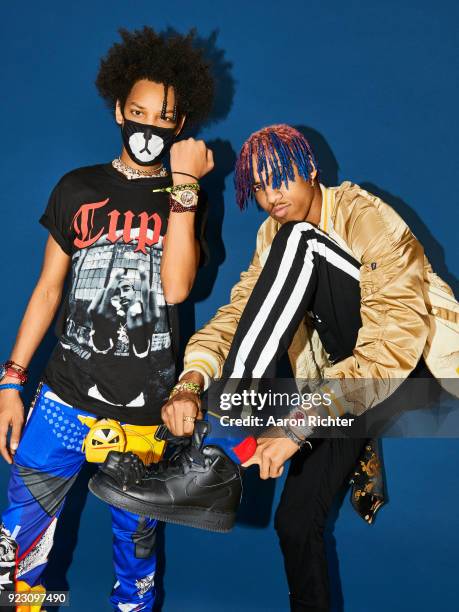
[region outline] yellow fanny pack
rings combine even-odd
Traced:
[[[145,426],[122,424],[113,419],[77,416],[80,422],[90,428],[82,444],[82,449],[85,453],[87,462],[103,463],[110,451],[126,452],[131,451],[138,455],[146,465],[161,461],[167,442],[161,437],[164,432],[164,426]]]

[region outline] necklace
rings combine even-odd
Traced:
[[[135,169],[129,166],[118,157],[112,161],[112,165],[115,169],[121,173],[129,180],[144,178],[167,177],[168,173],[165,167],[161,165],[158,169],[153,170],[141,170]]]

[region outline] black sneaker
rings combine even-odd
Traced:
[[[219,532],[229,532],[234,525],[237,511],[241,499],[242,487],[240,468],[218,446],[203,446],[203,440],[208,431],[209,423],[197,420],[194,433],[187,447],[178,450],[170,459],[145,467],[139,458],[133,453],[110,452],[100,470],[89,482],[89,488],[97,497],[110,504],[137,514],[154,518],[163,521]]]

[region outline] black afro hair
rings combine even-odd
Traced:
[[[186,114],[188,123],[200,123],[207,119],[212,109],[214,94],[214,82],[209,65],[206,61],[201,50],[194,45],[195,31],[191,30],[187,35],[181,35],[174,32],[157,33],[151,28],[146,26],[140,30],[128,31],[124,29],[119,30],[122,41],[113,45],[101,62],[96,81],[96,86],[101,96],[113,111],[118,99],[123,107],[134,84],[142,78],[172,86],[175,90],[179,114]]]

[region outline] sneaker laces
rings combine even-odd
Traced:
[[[208,460],[197,447],[192,444],[188,438],[186,442],[181,444],[169,459],[163,461],[156,465],[156,470],[151,472],[151,475],[163,473],[166,471],[170,472],[176,472],[184,474],[188,473],[193,465],[198,465],[203,466],[207,465]]]

